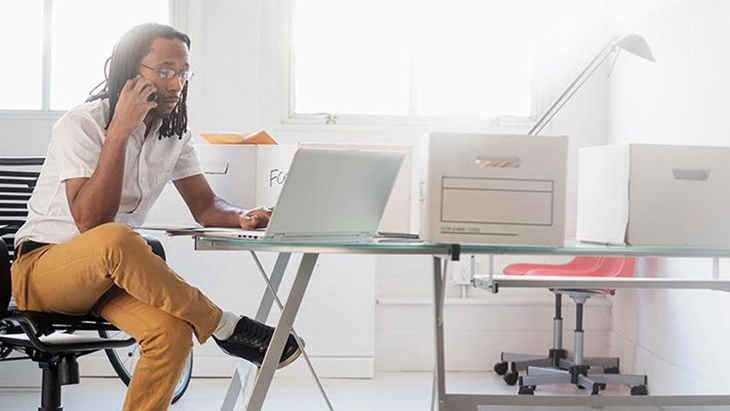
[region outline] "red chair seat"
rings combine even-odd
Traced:
[[[576,276],[599,277],[628,277],[633,276],[635,263],[635,258],[631,257],[576,257],[568,263],[562,264],[537,264],[523,263],[511,264],[505,267],[503,273],[509,275],[550,276]]]

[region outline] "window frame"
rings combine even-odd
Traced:
[[[42,83],[41,94],[41,108],[36,110],[30,109],[0,109],[0,119],[58,119],[66,110],[50,110],[51,78],[51,59],[52,47],[51,30],[53,7],[54,0],[43,0],[43,20],[42,71],[41,79]],[[168,6],[170,22],[177,27],[184,31],[186,27],[188,7],[188,0],[168,0]]]
[[[496,131],[503,130],[513,132],[531,127],[537,120],[538,114],[550,103],[546,101],[550,91],[536,83],[534,75],[530,86],[531,90],[530,116],[511,116],[507,115],[478,117],[468,116],[431,116],[411,114],[415,111],[415,94],[413,90],[415,76],[410,76],[409,101],[409,115],[360,115],[331,113],[299,114],[295,112],[295,55],[293,33],[295,18],[295,0],[277,0],[281,3],[278,9],[281,12],[276,24],[280,29],[275,32],[274,42],[282,52],[281,70],[282,100],[280,106],[280,126],[301,126],[305,125],[334,127],[341,126],[349,127],[356,126],[367,128],[381,128],[432,129],[436,127],[462,131]]]

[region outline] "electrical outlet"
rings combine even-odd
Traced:
[[[449,269],[451,272],[452,279],[456,285],[471,285],[472,275],[472,266],[471,261],[467,260],[463,260],[459,261],[449,261]]]

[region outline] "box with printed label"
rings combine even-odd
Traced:
[[[568,137],[536,137],[520,135],[502,135],[447,133],[428,133],[421,139],[420,226],[420,237],[426,241],[442,243],[481,243],[561,246],[564,241],[565,190]]]

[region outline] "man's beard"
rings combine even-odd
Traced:
[[[177,108],[177,106],[174,108],[169,112],[162,112],[158,111],[155,109],[151,109],[149,113],[153,116],[152,117],[157,119],[166,120],[170,118]]]

